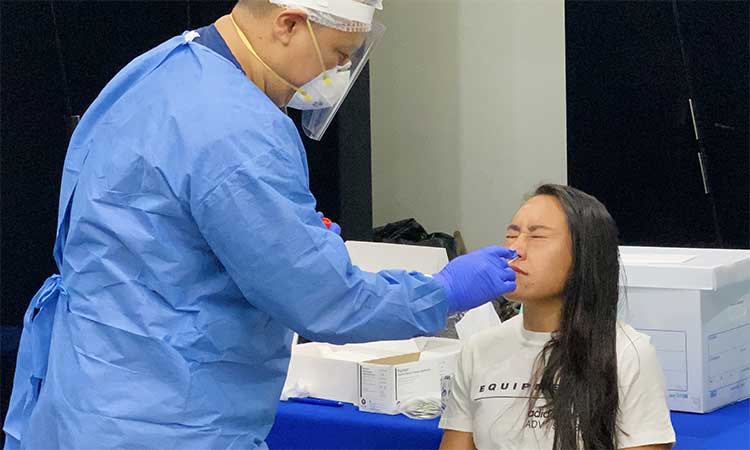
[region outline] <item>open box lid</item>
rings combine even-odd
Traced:
[[[422,337],[409,340],[408,342],[414,345],[415,351],[410,352],[406,351],[402,353],[395,355],[363,361],[365,363],[385,365],[394,365],[441,358],[459,353],[461,349],[461,341],[456,339],[433,337]],[[401,350],[409,350],[409,346],[402,346]],[[388,345],[388,342],[382,342],[383,345]]]
[[[698,290],[710,290],[715,291],[725,286],[750,281],[750,250],[703,249],[693,248],[629,247],[624,246],[619,248],[622,262],[621,273],[621,281],[628,287]]]
[[[400,340],[398,341],[382,341],[359,344],[336,345],[327,343],[311,342],[294,346],[292,350],[294,354],[327,359],[344,361],[359,362],[413,353],[420,353],[419,347],[414,340]]]
[[[461,342],[455,339],[431,337],[396,341],[382,341],[359,344],[336,345],[324,343],[307,343],[294,346],[293,351],[296,355],[331,360],[374,363],[379,364],[397,364],[441,357],[459,352],[461,348]],[[391,359],[399,362],[382,362]]]

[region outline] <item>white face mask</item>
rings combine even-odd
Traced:
[[[346,65],[337,67],[321,74],[300,88],[300,89],[308,94],[307,99],[297,91],[286,107],[301,110],[311,110],[331,108],[343,97],[350,83],[351,70],[350,72],[351,62]]]

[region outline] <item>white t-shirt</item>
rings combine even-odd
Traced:
[[[530,332],[524,329],[520,314],[495,328],[472,337],[464,347],[459,361],[447,407],[440,422],[440,428],[473,433],[476,449],[553,449],[554,428],[543,424],[548,418],[540,407],[545,401],[540,399],[531,412],[528,407],[531,388],[529,382],[534,362],[546,342],[551,338],[551,334]],[[618,323],[616,344],[620,410],[618,424],[622,431],[618,433],[618,444],[620,448],[676,442],[666,401],[666,389],[663,374],[654,348],[649,337],[622,323]]]

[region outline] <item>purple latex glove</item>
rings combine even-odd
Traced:
[[[490,246],[454,259],[439,272],[432,276],[443,285],[449,304],[449,313],[473,309],[516,289],[516,274],[508,265],[508,260],[515,258],[518,254],[512,250],[497,246]]]
[[[340,225],[335,222],[332,221],[326,217],[325,218],[324,214],[321,212],[316,213],[318,214],[326,228],[340,236],[341,234],[342,229],[341,229]]]

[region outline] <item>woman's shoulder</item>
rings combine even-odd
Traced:
[[[658,364],[656,349],[652,343],[650,336],[639,331],[626,323],[617,321],[617,327],[616,348],[618,364],[618,371],[620,374],[629,373],[633,373],[637,374],[643,365],[649,365]]]
[[[629,352],[645,346],[651,345],[651,338],[647,335],[637,330],[628,324],[617,320],[616,327],[617,327],[616,334],[617,353],[619,354]]]

